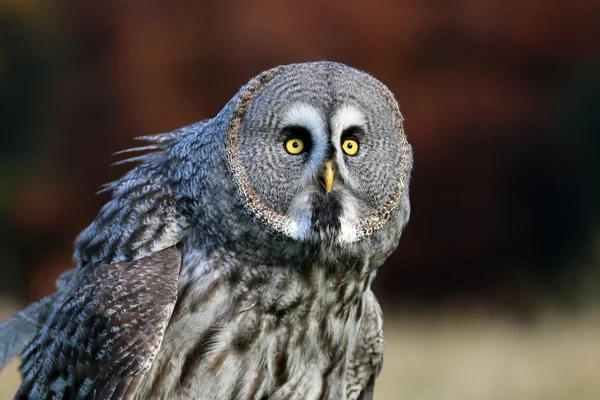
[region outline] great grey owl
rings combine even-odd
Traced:
[[[383,362],[382,314],[370,287],[376,271],[395,248],[409,217],[408,185],[413,154],[405,136],[399,108],[391,92],[371,75],[331,61],[282,66],[263,72],[241,88],[216,117],[164,134],[144,138],[150,145],[131,150],[147,152],[131,159],[139,164],[121,178],[105,187],[113,196],[76,240],[74,258],[78,266],[59,277],[56,292],[18,314],[0,327],[0,367],[21,350],[23,380],[16,399],[212,399],[263,400],[372,399],[374,382]]]

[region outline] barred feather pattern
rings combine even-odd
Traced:
[[[346,399],[346,377],[348,362],[352,359],[365,309],[374,298],[368,289],[374,271],[365,263],[331,271],[318,264],[300,271],[292,268],[242,264],[233,254],[197,252],[186,253],[179,286],[180,295],[159,354],[136,394],[135,399],[196,399],[285,400]]]

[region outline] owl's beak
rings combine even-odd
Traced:
[[[325,163],[323,170],[323,179],[326,192],[329,193],[331,190],[333,185],[335,174],[335,167],[333,161],[330,160]]]

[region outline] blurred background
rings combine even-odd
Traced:
[[[56,277],[71,266],[72,240],[94,217],[109,195],[95,195],[101,184],[118,178],[128,167],[108,167],[117,159],[109,154],[134,145],[133,137],[168,131],[215,115],[238,88],[264,69],[286,63],[319,60],[339,61],[369,72],[389,86],[398,98],[416,159],[411,188],[413,213],[399,249],[379,272],[374,288],[385,309],[387,344],[385,367],[376,390],[376,399],[569,400],[600,399],[600,156],[600,1],[596,0],[346,0],[287,2],[273,0],[147,1],[0,0],[0,322],[25,304],[53,291]],[[0,374],[0,399],[11,399],[18,384],[17,362]]]

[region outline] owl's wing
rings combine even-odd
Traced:
[[[375,381],[382,367],[383,361],[383,355],[385,343],[383,333],[383,316],[379,303],[370,289],[365,295],[365,313],[357,343],[353,356],[349,362],[347,373],[347,400],[372,400]]]
[[[177,297],[177,286],[182,257],[175,247],[170,247],[134,261],[104,264],[92,269],[79,268],[57,301],[53,311],[42,328],[23,353],[21,371],[24,379],[16,398],[21,399],[59,398],[78,399],[131,399],[145,374],[149,369],[159,349]]]

